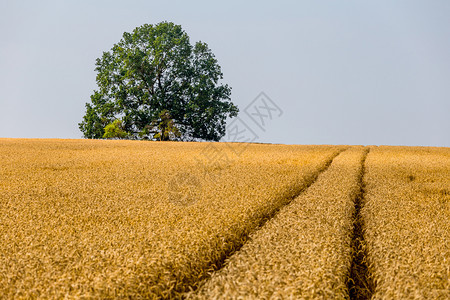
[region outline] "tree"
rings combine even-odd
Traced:
[[[216,59],[206,43],[198,42],[194,45],[190,44],[188,35],[182,30],[181,26],[168,22],[163,22],[155,25],[144,25],[135,29],[132,33],[125,32],[121,40],[109,51],[103,53],[102,57],[96,60],[97,83],[98,88],[91,97],[91,103],[86,103],[86,113],[79,127],[86,138],[103,138],[105,126],[117,120],[122,120],[122,129],[128,138],[137,139],[176,139],[189,140],[198,139],[218,141],[225,133],[226,118],[237,116],[238,108],[230,101],[231,89],[228,85],[219,83],[223,75]],[[162,122],[163,118],[171,119],[169,133],[165,137],[166,131],[155,132],[154,122]]]

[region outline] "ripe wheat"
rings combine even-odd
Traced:
[[[241,246],[252,231],[268,216],[285,204],[306,187],[343,147],[323,146],[250,145],[238,155],[231,148],[246,145],[215,143],[180,143],[160,142],[64,140],[28,140],[0,139],[0,240],[0,294],[7,298],[116,298],[120,297],[143,298],[180,297],[198,284],[199,280],[218,267],[225,257]]]
[[[362,164],[365,148],[352,147],[336,156],[345,146],[301,146],[242,144],[114,141],[0,139],[0,293],[3,298],[158,298],[202,297],[343,298],[348,297],[347,284],[353,248],[351,244],[355,206],[354,199],[360,191]],[[450,152],[449,148],[371,147],[365,166],[363,207],[360,213],[370,277],[376,282],[374,299],[405,299],[409,298],[448,299],[450,288],[450,221]]]
[[[334,299],[348,299],[347,280],[352,258],[351,242],[353,229],[353,218],[355,210],[354,200],[360,190],[360,181],[363,158],[366,150],[361,147],[353,147],[336,157],[329,168],[318,177],[317,181],[270,220],[259,230],[252,234],[249,241],[227,261],[223,269],[215,273],[197,292],[189,295],[193,298],[204,299],[270,299],[309,299],[313,298]]]
[[[369,269],[376,285],[373,299],[450,299],[450,148],[400,147],[373,147],[366,161],[366,173],[364,180],[366,185],[365,202],[361,214],[364,221],[367,259],[369,263]]]

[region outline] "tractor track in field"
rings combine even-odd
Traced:
[[[367,264],[366,255],[365,243],[363,231],[364,231],[364,221],[360,213],[361,210],[364,205],[365,187],[364,177],[365,173],[365,162],[371,148],[367,148],[366,152],[362,160],[362,166],[359,181],[360,190],[355,199],[355,210],[353,218],[354,227],[352,237],[351,247],[353,251],[352,260],[348,281],[348,290],[350,299],[355,299],[360,300],[371,299],[375,288],[375,285],[370,275]]]
[[[216,261],[211,264],[212,268],[208,275],[201,277],[198,282],[196,286],[191,287],[193,292],[198,289],[203,283],[211,277],[212,273],[216,272],[220,270],[224,267],[226,262],[230,257],[241,249],[249,240],[250,235],[259,230],[270,220],[276,216],[280,210],[287,206],[296,198],[300,195],[307,191],[309,187],[313,185],[317,180],[320,174],[324,173],[330,166],[336,157],[350,148],[344,148],[331,157],[327,162],[324,167],[307,179],[307,184],[299,191],[294,195],[289,198],[284,204],[276,208],[268,214],[262,217],[260,221],[256,227],[250,232],[243,236],[242,242],[236,245],[232,250],[225,253]]]

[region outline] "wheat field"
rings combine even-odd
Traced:
[[[347,288],[347,278],[351,263],[351,251],[352,217],[354,213],[354,200],[360,189],[361,163],[366,151],[363,147],[350,149],[340,154],[326,171],[320,174],[316,182],[284,208],[262,228],[251,235],[250,241],[245,244],[238,253],[230,258],[225,268],[214,274],[192,297],[199,299],[235,299],[239,297],[264,298],[286,298],[290,299],[309,298],[337,298],[344,299],[348,293]]]
[[[367,257],[376,285],[373,299],[450,299],[450,148],[402,147],[373,147],[366,161],[366,174],[364,179],[366,187],[365,203],[360,215],[365,221],[365,238],[367,249]]]
[[[349,299],[355,253],[364,253],[368,274],[361,275],[374,282],[369,296],[378,299],[449,298],[450,249],[449,245],[450,150],[446,148],[289,145],[117,141],[95,140],[0,139],[0,299],[88,299],[233,298],[277,299],[320,298]],[[354,246],[356,219],[363,225],[361,249]],[[360,197],[362,208],[356,208]]]

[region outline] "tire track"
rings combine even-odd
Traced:
[[[249,240],[250,236],[262,228],[267,222],[275,217],[284,207],[288,206],[291,202],[302,194],[306,192],[317,180],[319,176],[327,170],[332,164],[335,158],[341,154],[349,149],[348,147],[343,149],[336,152],[326,163],[322,168],[310,175],[310,177],[306,178],[306,185],[296,193],[290,197],[283,203],[284,204],[274,208],[270,213],[266,215],[261,218],[259,223],[254,229],[243,236],[240,242],[222,256],[216,261],[211,265],[211,272],[204,276],[198,281],[198,285],[194,287],[191,293],[193,293],[216,272],[220,271],[225,266],[225,262],[232,256],[242,248]]]
[[[366,250],[363,230],[364,232],[364,221],[360,213],[361,210],[364,204],[365,188],[364,178],[365,170],[365,161],[370,151],[368,147],[362,160],[362,166],[359,181],[360,190],[355,199],[355,212],[353,217],[354,221],[354,225],[351,248],[353,252],[352,261],[348,282],[349,295],[350,299],[356,299],[360,300],[371,299],[372,296],[375,289],[375,285],[369,273],[366,257]]]

